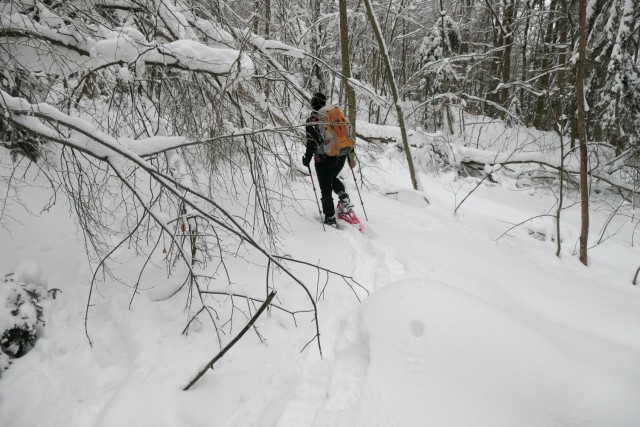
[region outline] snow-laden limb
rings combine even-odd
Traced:
[[[266,39],[257,35],[253,34],[249,37],[250,41],[256,49],[267,51],[271,53],[276,53],[291,57],[300,59],[305,56],[305,52],[301,49],[291,46],[279,41],[270,39]]]
[[[208,39],[208,43],[215,43],[229,47],[236,45],[236,40],[232,34],[224,29],[219,23],[209,20],[198,18],[191,24],[197,29],[203,33]]]
[[[401,132],[399,126],[380,125],[363,121],[358,122],[357,136],[365,141],[385,143],[401,143]],[[414,133],[413,129],[408,129],[407,134],[410,138]]]
[[[228,25],[224,30],[220,24],[209,20],[199,19],[192,23],[192,24],[208,37],[207,41],[212,42],[221,43],[228,46],[247,46],[252,49],[268,62],[281,77],[287,81],[288,85],[302,96],[308,100],[311,100],[311,94],[303,87],[300,84],[292,73],[288,70],[277,60],[272,55],[276,53],[298,58],[306,54],[302,50],[275,40],[267,40],[245,29],[241,29]],[[233,9],[225,2],[219,2],[219,7],[226,10],[235,16]]]
[[[473,101],[481,103],[485,103],[489,105],[503,113],[507,117],[508,117],[516,123],[522,123],[521,119],[515,115],[507,109],[496,103],[485,98],[478,97],[465,93],[460,93],[460,97],[464,98],[470,101]]]
[[[228,30],[224,29],[219,23],[206,19],[198,18],[193,20],[191,25],[198,29],[212,41],[228,46],[238,45],[241,40],[247,40],[253,47],[259,51],[279,54],[299,59],[305,57],[305,51],[301,49],[277,40],[267,39],[246,29],[240,29],[228,26]],[[230,7],[225,3],[222,7]]]
[[[462,164],[474,164],[487,165],[491,167],[496,165],[537,164],[550,169],[558,171],[562,170],[565,174],[577,175],[580,173],[578,160],[571,162],[563,161],[556,155],[543,153],[538,151],[532,152],[515,151],[505,152],[495,152],[468,147],[464,147],[456,144],[450,144],[453,155]],[[616,175],[617,169],[613,169],[610,164],[606,163],[603,166],[594,168],[589,171],[589,175],[614,187],[634,193],[640,193],[640,189]],[[624,160],[617,157],[615,165],[623,164]],[[567,157],[573,153],[570,152],[564,155]]]
[[[98,7],[129,10],[134,10],[140,7],[135,1],[127,0],[94,0],[94,4]]]
[[[294,126],[285,126],[277,127],[267,126],[263,128],[257,129],[248,128],[236,129],[227,134],[204,140],[195,140],[184,137],[155,136],[148,138],[135,140],[125,139],[121,139],[120,143],[126,146],[133,152],[142,157],[150,157],[158,154],[185,147],[205,144],[209,144],[229,139],[248,137],[266,133],[273,134],[289,132],[297,128],[305,127],[305,124]]]
[[[108,39],[98,41],[91,51],[91,55],[94,59],[94,65],[98,66],[107,63],[119,62],[132,63],[139,61],[149,64],[172,66],[191,71],[199,71],[221,76],[231,74],[235,77],[250,77],[254,71],[253,61],[247,56],[234,49],[213,48],[193,40],[179,40],[161,45],[144,43],[124,34],[113,32]]]
[[[228,32],[218,23],[210,20],[198,19],[191,24],[207,37],[207,43],[229,46],[237,46],[242,44],[246,39],[252,48],[264,54],[279,54],[299,59],[305,57],[305,52],[301,49],[289,45],[280,41],[271,39],[266,39],[247,30],[243,30],[230,27]],[[267,60],[275,61],[271,56]]]
[[[76,149],[89,153],[93,156],[103,160],[108,159],[113,150],[105,149],[101,144],[113,149],[118,148],[130,156],[139,156],[141,161],[148,157],[180,148],[197,145],[208,144],[228,139],[239,138],[265,133],[274,133],[289,132],[293,129],[300,128],[306,125],[273,127],[268,126],[260,129],[245,128],[235,129],[230,133],[206,140],[195,140],[182,136],[175,136],[157,135],[143,139],[116,138],[99,130],[89,122],[81,118],[68,115],[46,103],[32,104],[22,98],[13,97],[0,89],[0,107],[12,114],[11,118],[15,123],[47,138],[57,140],[61,137],[60,133],[43,123],[39,119],[45,120],[65,125],[88,137],[80,140],[78,135],[66,138],[66,143]],[[95,144],[96,140],[100,140],[100,144]]]
[[[132,158],[138,158],[137,154],[130,150],[117,139],[97,129],[90,123],[78,117],[73,117],[63,113],[54,107],[46,103],[31,104],[25,99],[12,96],[0,89],[0,106],[11,121],[18,125],[52,140],[60,142],[86,153],[100,160],[107,160],[112,155],[122,155]],[[62,125],[77,132],[72,136],[66,136],[44,124],[41,120]],[[139,161],[145,161],[141,157]]]
[[[67,27],[56,28],[36,22],[28,16],[16,12],[2,19],[0,26],[0,36],[20,38],[21,43],[13,48],[19,51],[22,46],[36,47],[40,41],[45,40],[62,49],[68,49],[92,59],[91,66],[96,67],[116,63],[159,65],[177,68],[190,71],[203,72],[219,76],[229,76],[243,78],[250,77],[254,72],[254,62],[246,55],[235,49],[210,47],[196,40],[188,39],[181,39],[165,43],[154,41],[147,41],[142,33],[133,27],[123,27],[110,30],[97,31],[90,35]]]
[[[70,49],[78,53],[89,56],[89,52],[95,43],[95,39],[89,37],[73,29],[65,28],[56,28],[36,22],[28,16],[18,13],[12,13],[0,19],[0,36],[4,37],[27,38],[36,38],[40,40],[46,40],[55,45]],[[29,43],[26,40],[21,43]]]

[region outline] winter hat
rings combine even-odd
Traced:
[[[326,104],[326,96],[323,94],[318,92],[314,94],[313,98],[311,100],[311,105],[313,109],[317,111],[324,107]]]

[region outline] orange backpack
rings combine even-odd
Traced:
[[[350,122],[338,106],[328,106],[323,108],[318,112],[319,126],[319,133],[323,141],[323,145],[318,151],[322,154],[333,157],[346,155],[353,151],[355,146],[355,140]]]

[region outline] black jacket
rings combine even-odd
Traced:
[[[323,142],[318,129],[319,124],[315,124],[318,120],[318,116],[316,111],[312,111],[312,112],[306,122],[306,148],[305,157],[310,159],[313,155],[318,153],[318,148],[322,146]]]

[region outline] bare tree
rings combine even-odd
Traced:
[[[341,57],[342,69],[342,75],[343,85],[345,89],[348,117],[354,132],[356,132],[357,118],[357,107],[355,93],[349,81],[351,77],[351,71],[349,45],[348,20],[347,7],[346,0],[339,0],[340,26]]]
[[[586,58],[586,0],[579,0],[579,38],[578,53],[579,55],[577,67],[576,82],[576,99],[578,116],[577,121],[580,152],[580,179],[581,201],[581,220],[580,253],[579,258],[584,265],[588,265],[588,257],[587,253],[589,229],[589,199],[588,176],[588,160],[586,126],[585,97],[584,93]]]
[[[394,75],[390,56],[385,42],[382,36],[381,30],[374,11],[373,10],[370,0],[364,0],[368,18],[378,44],[379,52],[384,62],[388,83],[391,90],[392,97],[396,112],[401,133],[402,143],[405,153],[408,167],[413,188],[417,190],[422,188],[415,170],[405,124],[404,120],[404,116],[398,95],[397,83]]]

